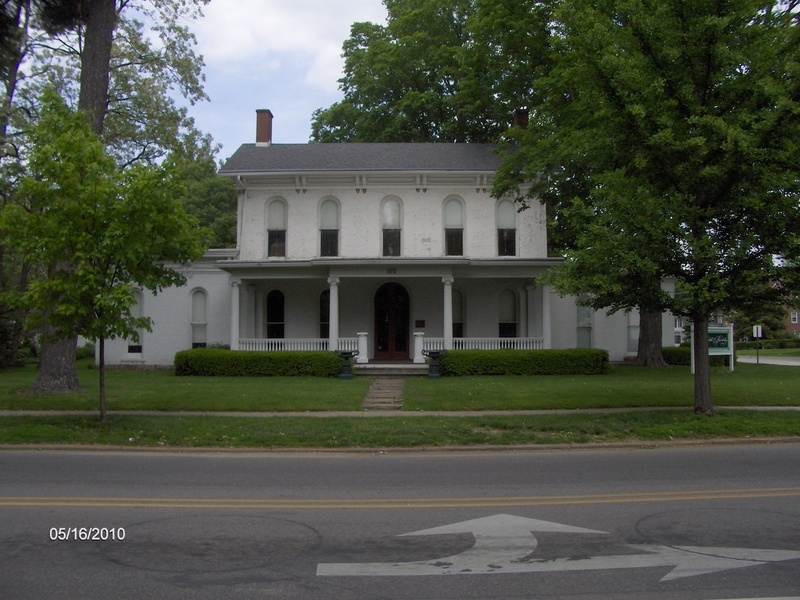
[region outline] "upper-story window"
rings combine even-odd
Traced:
[[[497,206],[497,228],[498,256],[516,256],[516,210],[513,203],[509,200],[501,200]]]
[[[320,206],[320,256],[327,257],[334,257],[339,255],[339,205],[334,199],[326,199]]]
[[[402,211],[399,199],[389,197],[383,203],[381,209],[381,222],[383,238],[383,245],[382,252],[383,256],[401,256]]]
[[[457,198],[450,198],[445,201],[444,210],[445,256],[464,256],[463,238],[464,222],[464,208],[461,200]]]
[[[192,338],[192,348],[202,347],[206,347],[207,341],[207,295],[205,291],[197,289],[192,294],[191,322]]]
[[[268,247],[268,257],[286,257],[287,212],[287,206],[284,200],[280,199],[274,199],[268,204],[267,211]]]

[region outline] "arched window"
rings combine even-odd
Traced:
[[[384,201],[381,210],[381,223],[383,235],[383,256],[401,256],[401,236],[402,228],[401,205],[399,200],[395,198],[389,198]]]
[[[138,333],[138,339],[132,338],[128,340],[127,350],[128,354],[132,354],[141,355],[143,352],[143,339],[142,341],[144,330],[139,328]],[[139,290],[133,292],[134,298],[134,302],[130,310],[131,317],[140,318],[144,315],[143,308],[143,296]]]
[[[339,255],[339,205],[334,199],[326,199],[320,206],[320,256],[327,257],[334,257]]]
[[[499,320],[498,335],[502,338],[510,338],[517,337],[517,299],[516,294],[511,290],[507,289],[501,291],[499,297],[498,322]]]
[[[287,208],[286,203],[281,199],[276,199],[269,203],[267,210],[268,246],[268,257],[286,257]]]
[[[454,338],[464,338],[464,301],[462,293],[458,290],[454,289],[452,291],[452,334]]]
[[[283,339],[285,331],[285,305],[284,294],[277,290],[272,290],[267,296],[266,304],[267,338],[272,339]]]
[[[450,198],[445,201],[444,210],[445,256],[464,256],[463,243],[464,217],[463,205],[460,199],[456,198]]]
[[[207,318],[206,314],[207,302],[207,295],[205,291],[201,290],[197,290],[192,293],[191,319],[192,343],[192,348],[202,347],[206,347],[207,343]]]
[[[516,256],[516,210],[514,204],[509,200],[501,200],[497,206],[497,230],[498,252],[498,256]]]

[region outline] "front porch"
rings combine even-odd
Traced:
[[[330,338],[287,339],[245,338],[239,340],[239,350],[250,351],[358,351],[356,364],[369,364],[369,333],[361,332],[355,337],[341,337],[334,340]],[[547,348],[543,337],[509,338],[504,337],[486,338],[453,338],[449,340],[443,337],[426,337],[424,332],[413,332],[413,353],[410,357],[414,364],[424,364],[426,360],[422,350],[490,350],[503,349],[536,350]]]

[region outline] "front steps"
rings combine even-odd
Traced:
[[[403,391],[406,379],[415,376],[425,376],[428,372],[428,366],[424,364],[396,363],[372,363],[368,364],[355,364],[354,371],[358,376],[372,378],[372,383],[367,394],[362,402],[362,410],[366,411],[387,410],[400,410],[403,406]]]

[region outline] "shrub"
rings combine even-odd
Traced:
[[[175,357],[175,374],[181,376],[250,376],[259,377],[282,376],[301,376],[336,377],[341,373],[342,360],[333,352],[290,351],[268,352],[233,351],[221,349],[194,349],[178,352]]]
[[[505,350],[452,350],[443,353],[440,358],[440,373],[444,376],[487,375],[558,375],[581,374],[606,374],[610,365],[608,352],[600,349],[537,350]]]
[[[662,348],[663,355],[666,362],[672,366],[691,366],[691,347],[679,346],[681,347],[666,347]],[[710,362],[711,366],[724,366],[728,365],[728,357],[724,356],[712,356]]]

